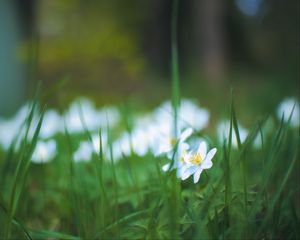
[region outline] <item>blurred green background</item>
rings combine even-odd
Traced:
[[[129,101],[135,103],[136,107],[147,108],[156,105],[164,99],[169,98],[171,93],[170,62],[170,38],[171,0],[156,0],[146,1],[130,0],[126,1],[114,0],[108,1],[76,0],[0,0],[0,115],[10,115],[15,111],[28,99],[32,97],[38,81],[42,81],[42,93],[51,107],[62,109],[78,95],[90,97],[99,105],[108,103],[117,104]],[[237,101],[237,108],[246,108],[241,117],[245,119],[272,109],[286,96],[298,96],[299,82],[299,1],[295,0],[282,1],[278,0],[192,0],[180,2],[178,36],[182,96],[194,98],[217,113],[228,106],[230,89],[234,88]]]

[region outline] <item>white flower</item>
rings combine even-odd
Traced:
[[[292,127],[298,127],[300,124],[300,120],[299,122],[300,117],[299,108],[299,102],[296,100],[298,99],[290,98],[286,98],[288,99],[284,99],[279,105],[277,109],[277,116],[280,121],[284,116],[284,121],[288,121],[291,115],[291,119],[290,123]]]
[[[212,167],[213,163],[211,161],[217,151],[216,147],[212,149],[207,153],[207,147],[206,142],[202,141],[199,146],[198,150],[194,152],[195,151],[192,151],[185,155],[184,158],[185,163],[182,167],[182,168],[180,176],[183,181],[192,175],[193,175],[194,184],[195,183],[199,182],[200,176],[201,174],[204,169],[208,169]]]
[[[155,156],[166,153],[170,159],[172,157],[175,143],[179,141],[183,141],[191,134],[192,128],[200,130],[206,126],[208,122],[209,114],[207,110],[200,108],[190,100],[182,100],[181,104],[178,110],[178,132],[188,128],[187,132],[185,132],[177,139],[175,138],[173,122],[174,119],[172,105],[170,101],[163,102],[157,109],[155,109],[152,113],[137,117],[136,123],[131,135],[131,141],[133,150],[139,155],[141,156],[145,155],[148,150],[151,150]],[[187,133],[187,137],[183,135]]]
[[[79,133],[84,132],[84,127],[87,127],[89,131],[98,131],[100,127],[102,128],[106,128],[108,122],[110,128],[115,127],[119,123],[120,119],[120,115],[118,110],[114,107],[105,107],[99,110],[96,109],[93,103],[89,100],[85,98],[80,98],[72,103],[69,108],[65,115],[65,120],[67,129],[72,133]]]
[[[148,152],[150,145],[151,140],[151,136],[150,132],[146,131],[147,130],[143,131],[142,129],[136,129],[132,132],[131,136],[131,140],[133,151],[139,156],[143,156]]]
[[[230,123],[229,121],[220,121],[217,127],[217,133],[220,143],[223,143],[224,140],[228,141],[229,137]],[[243,143],[246,139],[248,135],[248,130],[244,128],[239,124],[238,125],[239,131],[239,135],[241,143]],[[238,144],[237,139],[234,128],[232,126],[232,145],[234,148],[238,148]]]
[[[100,150],[100,138],[99,134],[93,134],[92,137],[92,143],[93,151],[97,154],[99,154]],[[106,131],[101,131],[102,150],[104,153],[107,146],[107,135]]]
[[[165,172],[169,170],[176,169],[177,169],[177,174],[176,172],[178,179],[182,175],[182,171],[184,168],[185,163],[184,160],[184,156],[186,155],[189,148],[189,146],[187,143],[183,142],[179,142],[177,146],[177,148],[176,155],[172,156],[169,156],[170,159],[174,158],[173,166],[172,167],[172,162],[170,163],[165,164],[162,168],[163,171]],[[175,153],[176,152],[172,153],[175,154]]]
[[[143,155],[149,150],[151,150],[156,156],[159,152],[159,148],[162,138],[162,136],[165,136],[168,132],[169,134],[170,124],[162,124],[156,121],[152,114],[147,114],[145,115],[139,116],[136,118],[135,127],[132,132],[131,137],[132,135],[132,143],[134,151],[139,155]]]
[[[170,133],[169,135],[161,136],[160,147],[158,151],[158,154],[167,154],[168,158],[172,159],[173,157],[174,152],[176,144],[178,144],[177,150],[179,154],[179,152],[187,146],[184,144],[183,144],[186,139],[192,134],[193,130],[191,128],[187,128],[189,129],[184,130],[177,139]]]
[[[98,110],[97,115],[98,125],[102,127],[103,128],[107,126],[107,122],[108,123],[110,128],[112,128],[116,126],[120,121],[120,114],[117,108],[116,107],[108,106]]]
[[[192,130],[193,129],[189,128],[182,132],[177,141],[175,138],[169,138],[165,143],[165,145],[162,145],[161,154],[166,154],[169,159],[174,161],[172,166],[172,163],[168,163],[163,166],[162,169],[165,172],[172,169],[178,169],[177,174],[178,178],[181,174],[181,170],[184,163],[184,156],[186,155],[188,148],[189,150],[189,145],[184,141],[192,134]]]
[[[8,119],[1,119],[0,117],[0,143],[5,150],[7,150],[11,145],[14,139],[17,140],[15,147],[15,150],[19,148],[21,142],[25,136],[26,129],[27,125],[23,123],[25,123],[28,117],[32,107],[32,103],[28,102],[20,108],[20,109],[12,118]],[[28,139],[32,138],[36,129],[36,124],[37,126],[38,119],[36,115],[33,115],[32,121],[29,130],[28,135]]]
[[[179,130],[189,127],[199,131],[206,127],[208,125],[209,119],[209,114],[208,110],[204,108],[200,108],[198,105],[191,101],[186,99],[182,99],[180,105],[178,109],[178,126]],[[173,119],[173,110],[172,105],[170,101],[166,101],[157,108],[153,113],[155,121],[159,123],[172,123]]]
[[[75,162],[85,161],[86,162],[91,160],[93,152],[93,147],[91,143],[87,141],[82,141],[84,142],[80,142],[79,148],[77,150],[73,155],[73,158]]]
[[[118,161],[118,160],[122,159],[123,155],[127,155],[126,156],[131,154],[130,137],[129,133],[125,132],[114,142],[113,141],[112,147],[113,153],[113,157],[114,161]]]
[[[11,145],[14,138],[15,136],[16,138],[17,133],[20,129],[20,126],[16,124],[15,123],[15,122],[10,120],[0,119],[0,144],[2,145],[3,149],[7,150],[10,146]]]
[[[48,138],[53,136],[62,130],[62,120],[60,115],[54,110],[47,110],[44,115],[44,116],[42,124],[40,131],[40,137],[43,138]]]
[[[75,162],[86,161],[90,161],[92,158],[93,153],[98,154],[100,153],[100,137],[98,134],[94,134],[93,136],[92,134],[92,142],[90,141],[81,141],[79,147],[73,155],[73,158]],[[102,149],[104,156],[106,153],[107,139],[107,135],[105,131],[102,131],[101,134],[102,145]]]
[[[66,126],[69,132],[72,133],[77,133],[84,132],[84,127],[86,127],[90,130],[92,130],[97,129],[98,125],[97,111],[94,107],[93,103],[89,100],[84,98],[81,98],[81,99],[74,101],[71,105],[68,110],[65,114],[65,120]],[[86,126],[83,125],[85,124]]]
[[[54,140],[50,140],[46,142],[44,141],[38,141],[36,145],[35,149],[32,155],[32,162],[37,163],[44,163],[48,162],[53,159],[56,154],[56,143]]]
[[[210,115],[208,110],[203,108],[198,107],[195,103],[189,100],[182,100],[180,106],[178,116],[179,114],[179,122],[180,128],[191,127],[196,130],[201,130],[207,126],[209,122],[209,117]]]

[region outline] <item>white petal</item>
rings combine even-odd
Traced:
[[[173,150],[173,146],[168,143],[165,143],[161,145],[157,153],[157,155],[159,155],[167,153]]]
[[[211,168],[213,164],[211,160],[214,156],[217,150],[216,148],[212,148],[214,149],[210,150],[206,156],[206,157],[201,164],[201,168],[203,169],[207,169]]]
[[[185,168],[186,165],[181,161],[175,161],[174,164],[174,168]]]
[[[183,166],[179,167],[178,166],[176,174],[177,178],[182,178],[183,174],[185,170],[185,167]]]
[[[181,177],[182,180],[185,180],[191,176],[193,174],[190,174],[190,173],[186,171],[186,172],[181,173],[180,177]]]
[[[162,169],[164,172],[168,171],[170,167],[170,163],[166,164],[162,167]]]
[[[210,150],[206,156],[207,157],[203,160],[205,161],[209,161],[213,158],[217,151],[217,150],[218,149],[214,148]]]
[[[181,133],[180,137],[180,141],[183,142],[184,141],[192,134],[193,130],[192,128],[187,128],[186,130]]]
[[[202,170],[203,169],[207,169],[211,168],[213,164],[211,160],[207,161],[206,160],[204,161],[203,162],[201,165]]]
[[[186,180],[188,178],[197,171],[198,167],[199,166],[190,166],[186,168],[181,175],[181,179],[184,180]]]
[[[203,169],[199,168],[194,174],[193,179],[195,184],[196,183],[199,181],[201,173],[202,173]]]
[[[186,153],[188,154],[184,154],[182,155],[183,159],[186,164],[190,164],[190,161],[189,160],[192,154],[190,153]]]
[[[200,155],[203,160],[206,156],[207,151],[207,147],[206,142],[202,141],[200,144],[199,149],[198,147],[198,152]]]
[[[189,145],[186,143],[182,142],[181,141],[178,145],[177,151],[179,152],[183,152],[188,150],[189,149]]]

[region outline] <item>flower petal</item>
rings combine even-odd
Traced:
[[[183,154],[182,157],[185,163],[188,164],[190,163],[189,160],[191,156],[191,153],[186,153],[188,154]]]
[[[211,168],[213,164],[211,160],[208,161],[206,160],[202,162],[201,167],[203,169],[207,169]]]
[[[206,162],[207,161],[211,161],[211,160],[214,156],[216,154],[217,150],[218,149],[214,148],[210,150],[206,156],[206,157],[204,161]]]
[[[199,181],[201,173],[202,173],[203,169],[201,168],[200,168],[195,172],[193,177],[194,183],[197,183]]]
[[[190,176],[196,172],[199,167],[197,166],[190,166],[186,167],[185,171],[184,169],[181,175],[181,179],[184,180],[185,180],[190,177]]]
[[[202,141],[199,146],[198,151],[198,152],[200,155],[203,160],[206,156],[207,150],[207,146],[205,141]]]
[[[178,166],[176,174],[177,178],[182,178],[183,174],[185,171],[187,166],[185,165],[181,165],[183,166]]]
[[[168,163],[166,164],[162,167],[162,169],[165,173],[166,172],[169,170],[171,164],[170,163]]]
[[[187,128],[186,130],[181,133],[179,141],[182,142],[184,141],[192,134],[193,130],[192,128]]]
[[[156,151],[155,155],[157,156],[165,154],[171,151],[172,151],[173,147],[169,144],[168,143],[164,143],[159,147],[158,151]]]
[[[207,169],[211,168],[213,164],[211,160],[214,156],[217,150],[215,147],[214,149],[210,150],[206,156],[206,158],[202,161],[201,166],[202,169]]]

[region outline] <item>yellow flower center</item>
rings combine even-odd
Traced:
[[[199,165],[203,159],[202,158],[199,153],[195,153],[197,154],[193,154],[189,159],[189,162],[196,165]]]
[[[177,142],[175,138],[170,138],[169,140],[171,145],[174,146],[175,146]]]

